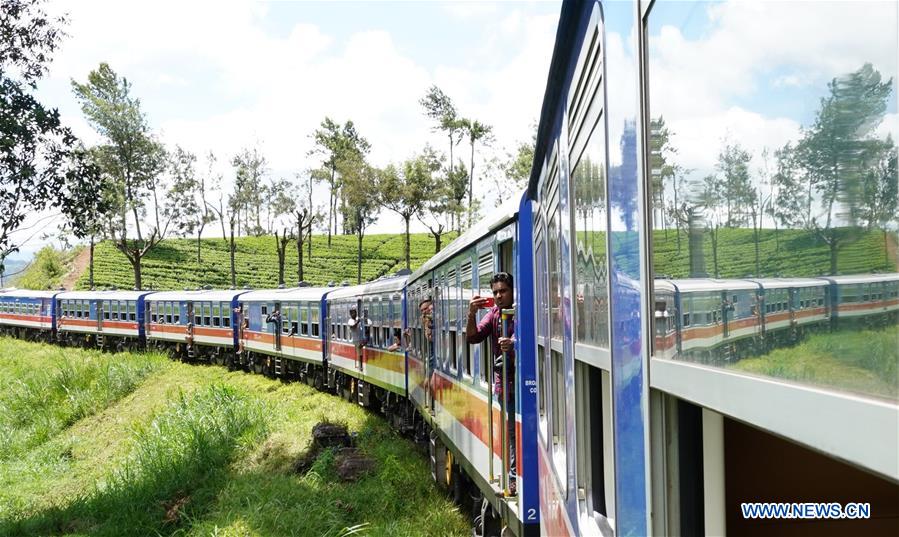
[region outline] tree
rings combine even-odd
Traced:
[[[313,173],[316,180],[326,181],[329,186],[328,225],[328,246],[331,247],[332,225],[335,234],[337,230],[337,202],[341,200],[341,209],[345,208],[347,204],[345,197],[341,196],[342,178],[339,172],[343,160],[355,161],[360,160],[370,150],[370,143],[356,131],[353,121],[347,121],[342,127],[327,116],[312,135],[315,144],[309,155],[321,157],[322,161],[320,168]]]
[[[452,220],[447,223],[447,217],[452,218],[453,212],[453,200],[451,196],[452,192],[450,186],[445,183],[437,183],[430,191],[428,198],[425,202],[423,210],[417,215],[418,220],[428,228],[430,234],[434,237],[435,243],[435,254],[441,250],[442,246],[442,235],[452,228]]]
[[[469,206],[468,211],[469,217],[468,226],[472,225],[474,213],[473,185],[474,179],[474,169],[475,147],[478,141],[487,144],[492,140],[492,127],[491,127],[476,120],[462,119],[460,123],[470,144],[471,151],[470,156],[469,178],[468,185],[468,196]]]
[[[206,225],[215,220],[215,215],[206,199],[207,193],[207,178],[202,174],[197,174],[195,167],[197,159],[194,154],[177,145],[175,150],[170,156],[170,171],[173,180],[171,188],[168,193],[165,209],[165,214],[172,219],[175,229],[183,235],[189,235],[196,234],[197,252],[197,264],[201,265],[201,238]]]
[[[722,225],[721,208],[724,203],[723,188],[722,180],[718,176],[712,175],[707,175],[702,179],[702,183],[699,186],[699,194],[696,201],[696,205],[703,210],[705,214],[707,230],[709,230],[712,246],[714,277],[716,278],[720,277],[718,259],[718,244],[719,232]],[[695,214],[695,211],[690,211],[691,214]]]
[[[404,222],[404,256],[407,269],[411,268],[410,243],[410,220],[422,212],[435,184],[433,174],[440,169],[440,161],[435,152],[429,147],[425,147],[422,153],[404,162],[400,171],[391,164],[377,175],[378,179],[375,189],[380,193],[378,202],[381,206],[393,211],[400,215]]]
[[[379,205],[377,192],[370,186],[377,183],[380,171],[368,165],[360,155],[358,155],[340,160],[340,172],[344,182],[344,191],[348,209],[348,227],[357,235],[357,283],[362,283],[362,244],[365,232],[368,227],[377,217]]]
[[[169,221],[163,224],[159,216],[159,202],[156,190],[157,181],[165,166],[165,150],[152,134],[140,106],[140,101],[131,95],[131,86],[127,79],[119,76],[104,62],[89,74],[85,84],[72,81],[73,90],[87,120],[105,140],[105,144],[94,148],[94,158],[111,182],[115,193],[108,226],[109,234],[118,250],[125,255],[132,266],[136,288],[142,288],[141,265],[143,257],[167,235]],[[153,198],[154,221],[146,224],[150,232],[145,236],[142,227],[147,211],[147,198]]]
[[[726,227],[738,227],[746,221],[748,203],[753,195],[752,183],[750,179],[749,165],[752,156],[737,143],[732,144],[725,142],[724,147],[719,153],[716,169],[720,174],[719,179],[719,185],[722,190],[723,205],[725,210],[724,223]]]
[[[463,122],[458,118],[457,111],[450,97],[445,94],[438,86],[433,85],[419,102],[425,110],[425,115],[436,123],[435,130],[443,131],[447,135],[449,143],[449,159],[447,163],[446,177],[449,181],[456,168],[453,155],[454,148],[461,140],[463,133]]]
[[[261,236],[265,231],[261,219],[262,209],[267,196],[267,186],[264,182],[264,178],[267,173],[267,161],[257,147],[244,149],[232,158],[232,165],[236,171],[238,179],[241,183],[239,204],[243,218],[243,233]],[[255,217],[255,222],[250,222],[251,215]],[[237,229],[241,229],[239,224]]]
[[[273,233],[275,228],[279,225],[281,218],[291,214],[296,203],[293,198],[292,185],[291,181],[283,178],[279,179],[272,178],[265,190],[266,198],[265,202],[266,216],[266,227],[269,234]]]
[[[285,285],[284,272],[287,246],[294,238],[292,234],[288,229],[284,229],[281,235],[279,236],[277,229],[274,234],[277,251],[279,272],[278,281],[279,285]]]
[[[20,227],[26,216],[48,208],[57,209],[65,215],[74,232],[92,219],[85,217],[91,210],[82,202],[96,199],[95,169],[82,150],[75,136],[61,124],[57,110],[45,107],[31,95],[64,34],[60,28],[67,23],[64,17],[51,18],[41,9],[41,0],[0,0],[0,274],[3,274],[3,260],[22,245],[11,238],[11,233]],[[86,189],[89,195],[79,196]]]
[[[883,235],[885,260],[886,267],[896,262],[890,259],[888,243],[888,229],[891,224],[895,225],[899,219],[899,170],[897,166],[897,158],[899,152],[890,135],[885,141],[874,146],[875,152],[871,156],[873,163],[862,175],[862,190],[865,201],[861,208],[860,220],[868,230],[879,228]]]
[[[69,194],[73,200],[75,205],[84,209],[80,212],[68,214],[64,227],[76,237],[82,239],[88,238],[89,246],[88,285],[91,290],[94,286],[94,261],[95,247],[97,240],[106,237],[106,224],[110,210],[114,205],[115,190],[108,178],[93,161],[90,152],[80,148],[72,155],[81,161],[81,165],[75,167],[82,175],[80,180],[73,182]]]
[[[519,142],[515,150],[515,154],[508,154],[506,161],[502,166],[506,179],[512,181],[517,189],[522,189],[526,187],[530,178],[535,153],[536,139],[536,128],[529,142]]]
[[[792,157],[798,177],[792,178],[791,183],[800,182],[808,187],[803,201],[807,202],[805,227],[816,234],[830,249],[830,273],[837,274],[839,249],[855,237],[852,227],[857,225],[859,217],[864,211],[864,175],[875,160],[870,157],[877,152],[877,146],[883,142],[872,135],[873,130],[881,121],[886,110],[888,97],[891,93],[892,79],[884,81],[878,71],[867,63],[858,70],[843,76],[834,78],[828,85],[828,94],[820,100],[820,108],[811,127],[803,130],[802,137],[796,145]],[[847,216],[850,229],[842,229],[837,225],[838,212]],[[821,212],[813,216],[813,191]],[[799,200],[788,201],[794,206]]]

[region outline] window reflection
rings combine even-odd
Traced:
[[[655,4],[647,24],[649,71],[649,128],[648,169],[651,191],[655,285],[653,301],[655,357],[679,359],[892,399],[899,399],[899,278],[896,231],[899,227],[897,172],[897,18],[895,6],[871,2],[862,9],[855,3],[695,3],[688,9],[662,2]],[[780,24],[789,28],[790,40],[769,38]]]

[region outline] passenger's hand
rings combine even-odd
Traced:
[[[478,295],[474,295],[470,301],[469,306],[469,314],[476,314],[479,309],[486,307],[487,302],[487,298],[483,298]]]
[[[502,337],[498,339],[499,346],[502,352],[511,352],[514,348],[514,339],[510,337]]]

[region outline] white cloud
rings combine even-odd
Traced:
[[[40,90],[60,109],[64,119],[89,144],[99,139],[83,118],[69,89],[69,79],[83,80],[103,60],[132,82],[135,95],[139,96],[150,121],[168,146],[180,145],[200,155],[215,150],[227,181],[231,175],[229,159],[243,147],[258,142],[274,175],[287,177],[318,164],[306,155],[311,147],[310,134],[326,115],[341,122],[351,119],[372,145],[371,161],[378,166],[408,158],[428,143],[446,152],[446,139],[433,131],[418,102],[430,85],[437,84],[453,98],[461,114],[494,126],[497,154],[530,136],[531,125],[539,115],[558,15],[541,15],[520,3],[500,9],[496,4],[454,3],[441,6],[448,16],[472,28],[484,26],[474,57],[447,56],[426,63],[398,45],[395,36],[377,26],[338,38],[339,30],[308,20],[295,20],[277,35],[266,27],[267,4],[239,2],[131,3],[97,1],[53,4],[52,9],[70,11],[69,37],[65,40]],[[373,232],[392,232],[400,229],[399,220],[385,211]],[[468,145],[463,143],[455,151],[468,162]]]

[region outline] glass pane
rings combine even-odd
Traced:
[[[649,169],[652,193],[655,355],[899,401],[899,305],[895,298],[899,283],[896,252],[897,196],[897,13],[895,3],[877,2],[714,2],[676,3],[656,2],[648,18],[647,35],[649,68]]]
[[[585,150],[572,175],[575,190],[576,272],[576,318],[577,322],[576,335],[578,341],[606,348],[609,346],[607,261],[606,248],[607,214],[605,143],[605,132],[604,117],[599,122],[588,142]]]

